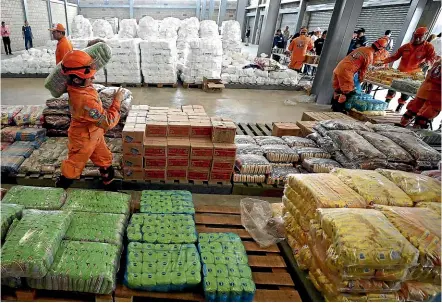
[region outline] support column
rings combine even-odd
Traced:
[[[362,7],[364,0],[336,0],[332,16],[328,30],[327,38],[325,42],[317,72],[313,84],[312,93],[317,95],[316,100],[317,104],[330,104],[333,93],[332,82],[333,71],[339,61],[343,59],[347,54],[353,32],[356,26]]]
[[[238,21],[240,25],[241,29],[241,38],[244,42],[246,29],[245,27],[246,21],[245,23],[246,17],[246,9],[248,2],[248,0],[239,0],[237,1],[236,14],[236,21]]]
[[[201,15],[200,19],[201,21],[206,19],[206,4],[207,0],[202,0],[201,10],[200,17]]]
[[[267,1],[265,9],[265,13],[262,25],[261,33],[259,41],[258,52],[256,53],[260,54],[263,53],[270,54],[272,49],[273,39],[275,33],[276,27],[276,23],[278,18],[281,0],[273,0],[271,1]]]
[[[299,4],[299,10],[297,16],[298,19],[297,20],[296,26],[294,30],[293,34],[295,34],[299,32],[302,26],[302,24],[306,10],[307,4],[307,0],[301,0]]]
[[[134,17],[134,0],[129,0],[129,7],[130,19],[133,19]]]
[[[255,43],[258,29],[259,22],[260,16],[260,9],[257,5],[256,9],[256,13],[254,22],[253,26],[253,30],[251,32],[250,43],[254,44]]]
[[[49,0],[47,2],[47,8],[49,24],[49,28],[53,28],[52,9],[51,11],[51,1]],[[51,39],[53,39],[51,34],[50,33]]]
[[[218,22],[217,22],[219,27],[221,27],[223,20],[224,22],[227,6],[227,0],[220,0],[220,3],[218,17]]]
[[[214,12],[214,0],[209,0],[209,4],[208,17],[209,20],[212,20]]]
[[[23,0],[23,6],[24,10],[25,20],[28,20],[29,22],[28,17],[28,7],[27,0]]]
[[[200,20],[201,6],[201,0],[196,0],[196,19],[197,17],[199,21]]]
[[[64,0],[64,9],[65,13],[66,27],[66,36],[68,36],[70,34],[69,23],[67,9],[67,0]]]

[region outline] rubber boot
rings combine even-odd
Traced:
[[[414,123],[413,128],[420,129],[428,129],[429,127],[429,121],[428,119],[423,117],[417,116]]]
[[[398,113],[400,112],[404,105],[405,104],[398,104],[398,105],[395,111]]]
[[[115,174],[114,168],[111,166],[107,167],[109,168],[100,168],[99,171],[101,175],[102,179],[102,181],[105,186],[110,184],[114,180]]]
[[[58,177],[55,183],[55,187],[60,188],[66,189],[70,187],[73,183],[74,180],[72,179],[66,178],[66,177],[62,175]]]

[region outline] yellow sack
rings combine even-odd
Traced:
[[[437,180],[433,178],[419,174],[412,173],[400,171],[383,169],[376,169],[379,173],[383,175],[389,179],[399,187],[415,202],[441,202],[441,183]]]
[[[331,173],[336,176],[344,183],[363,197],[368,204],[376,204],[398,206],[413,206],[413,202],[408,195],[392,182],[384,176],[375,171],[365,170],[354,170],[350,169],[336,168]]]
[[[428,208],[436,212],[440,215],[441,215],[441,203],[435,202],[418,202],[415,206],[415,207],[419,207]]]

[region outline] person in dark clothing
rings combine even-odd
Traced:
[[[357,39],[357,31],[354,31],[351,41],[347,54],[351,53],[355,48],[356,43]]]
[[[249,26],[246,31],[245,38],[246,36],[246,41],[245,45],[247,46],[249,45],[249,41],[251,30]]]
[[[22,28],[23,39],[25,40],[25,49],[28,50],[28,48],[33,48],[33,41],[32,43],[33,37],[32,30],[30,26],[29,25],[28,21],[25,21],[25,23],[23,27]]]
[[[355,46],[355,48],[363,47],[367,46],[368,41],[365,35],[365,30],[364,28],[360,28],[357,32],[357,38]]]
[[[322,36],[315,41],[314,44],[316,55],[320,56],[322,52],[322,51],[325,41],[327,33],[327,30],[325,30],[322,34]]]
[[[277,48],[284,49],[284,38],[280,28],[278,29],[273,39],[273,43],[272,48]],[[279,62],[280,58],[280,56],[274,54],[272,57],[273,57],[273,59]]]

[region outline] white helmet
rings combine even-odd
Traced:
[[[321,28],[319,27],[317,27],[312,31],[317,32],[321,32]]]

